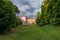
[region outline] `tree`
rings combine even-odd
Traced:
[[[16,13],[18,13],[18,10],[16,6],[11,3],[13,2],[5,0],[4,2],[4,0],[0,0],[0,33],[3,33],[7,31],[11,30],[12,27],[16,27]],[[17,10],[17,11],[16,12],[16,10]]]
[[[44,2],[42,3],[44,3],[41,8],[42,10],[41,17],[42,15],[42,17],[45,21],[45,23],[50,24],[51,24],[55,25],[60,24],[60,7],[59,3],[60,5],[60,0],[44,0]]]
[[[55,25],[59,25],[60,23],[60,0],[56,0],[58,1],[55,0],[53,1],[51,1],[52,9],[54,11],[50,11],[52,12],[51,16],[52,14],[50,21],[51,24]]]
[[[39,25],[40,19],[40,12],[38,12],[36,16],[36,21],[37,25]]]
[[[16,16],[16,26],[22,25],[22,22],[20,18],[18,17],[20,16]]]

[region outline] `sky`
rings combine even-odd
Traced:
[[[19,16],[25,15],[30,16],[36,16],[37,12],[40,11],[41,11],[42,0],[10,0],[14,3],[13,4],[17,6],[20,11]]]

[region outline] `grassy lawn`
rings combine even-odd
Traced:
[[[49,25],[43,26],[45,27],[40,27],[36,25],[30,25],[26,26],[19,26],[16,32],[16,33],[9,34],[5,35],[0,35],[0,40],[60,40],[60,27],[56,27]]]
[[[60,40],[60,26],[55,26],[47,25],[43,27],[42,30],[47,33],[53,37],[57,40]]]

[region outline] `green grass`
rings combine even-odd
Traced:
[[[19,26],[16,32],[17,33],[13,33],[4,35],[0,35],[0,40],[60,40],[60,27],[56,27],[49,25],[43,26],[45,27],[40,27],[36,25],[30,25],[26,26]]]
[[[42,30],[44,31],[55,38],[55,39],[60,40],[60,26],[55,26],[47,25],[43,27]]]

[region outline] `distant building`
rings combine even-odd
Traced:
[[[28,17],[24,15],[22,17],[22,23],[25,24],[36,24],[36,20],[35,22],[36,18],[34,17]]]

